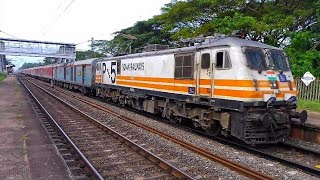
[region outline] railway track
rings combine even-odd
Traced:
[[[101,179],[105,178],[118,179],[133,178],[140,179],[193,179],[193,178],[142,147],[120,134],[114,131],[66,102],[40,87],[28,82],[25,83],[20,79],[25,86],[42,108],[47,112],[51,119],[70,142],[80,155],[86,166],[94,179]]]
[[[311,143],[320,144],[320,130],[319,128],[314,126],[304,125],[299,124],[296,122],[294,122],[291,127],[292,127],[292,132],[291,134],[292,138],[301,140],[311,142]]]
[[[231,141],[225,138],[215,137],[214,139],[219,141],[221,143],[232,146],[241,150],[243,150],[267,159],[269,159],[300,170],[313,176],[320,177],[320,169],[313,167],[320,162],[320,153],[313,151],[309,149],[305,149],[297,146],[293,146],[285,143],[280,143],[275,146],[263,146],[251,147],[244,144],[235,140]],[[303,159],[312,159],[311,164],[301,161],[299,161]]]
[[[182,128],[186,130],[217,141],[220,143],[231,146],[240,150],[244,150],[245,151],[264,158],[279,162],[290,167],[298,169],[308,174],[318,177],[320,177],[320,169],[315,167],[320,164],[320,152],[310,149],[286,143],[285,142],[279,143],[275,146],[266,145],[254,146],[249,146],[240,141],[236,139],[228,139],[223,137],[219,137],[211,136],[201,131],[196,130],[193,128],[187,126],[183,126],[177,125],[173,123],[168,120],[165,120],[166,122],[178,128]],[[164,120],[160,120],[163,122]],[[152,117],[157,118],[158,117]]]
[[[86,165],[86,160],[82,158],[80,153],[78,153],[77,149],[75,149],[63,132],[58,126],[56,126],[50,117],[45,111],[41,105],[33,98],[29,98],[38,118],[42,123],[51,139],[57,148],[61,156],[65,162],[69,169],[72,175],[72,178],[79,180],[81,179],[83,180],[92,178],[93,179],[100,179],[99,174],[91,167]],[[31,93],[30,96],[34,96]]]
[[[75,99],[107,113],[115,116],[129,123],[141,128],[158,135],[177,144],[202,156],[219,163],[220,164],[248,177],[254,179],[274,179],[271,177],[266,175],[247,167],[238,164],[224,158],[218,156],[212,153],[207,150],[197,147],[191,144],[176,138],[172,136],[162,132],[138,122],[133,119],[127,117],[116,112],[101,106],[97,104],[92,101],[89,101],[83,98],[76,96],[58,88],[55,88],[55,91],[59,91],[59,92],[74,98]]]

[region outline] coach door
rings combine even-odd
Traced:
[[[213,63],[212,50],[208,49],[202,51],[198,53],[199,61],[198,72],[197,85],[198,95],[202,96],[213,97],[214,73],[214,67]]]
[[[86,66],[82,66],[82,84],[85,84],[86,68]]]
[[[57,77],[58,75],[58,69],[56,65],[55,67],[55,71],[54,69],[55,73],[54,74],[55,80],[59,78]]]

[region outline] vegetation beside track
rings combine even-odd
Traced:
[[[298,108],[301,109],[312,111],[315,111],[320,112],[320,101],[314,101],[299,99],[298,102]]]
[[[0,81],[1,81],[7,77],[7,75],[2,73],[0,73]]]

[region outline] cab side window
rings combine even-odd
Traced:
[[[177,79],[192,79],[193,77],[194,71],[193,67],[194,61],[194,55],[193,53],[189,53],[187,54],[181,54],[175,55],[175,68],[174,77]]]
[[[231,67],[231,62],[230,60],[228,51],[219,51],[221,52],[217,52],[216,57],[216,69],[230,69]]]
[[[204,69],[209,69],[210,65],[210,54],[208,53],[204,53],[203,55],[202,53],[201,60],[201,68]]]

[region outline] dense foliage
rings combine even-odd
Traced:
[[[245,1],[241,0],[192,0],[178,1],[174,0],[162,8],[161,14],[145,21],[139,21],[131,27],[126,28],[115,33],[115,37],[109,41],[102,40],[94,42],[93,47],[100,52],[116,55],[126,53],[140,51],[142,47],[148,44],[166,44],[172,46],[180,46],[186,39],[216,33],[221,33],[229,35],[232,31],[241,29],[248,32],[248,38],[285,49],[291,59],[292,71],[297,76],[301,76],[304,72],[309,71],[320,78],[320,60],[319,51],[312,50],[312,46],[320,39],[319,34],[320,30],[319,26],[320,0],[249,0]],[[124,37],[123,34],[130,35],[136,38]]]
[[[19,69],[26,69],[35,67],[40,66],[44,65],[42,64],[44,63],[29,63],[25,62]]]
[[[101,53],[89,50],[87,51],[76,51],[76,60],[81,60],[93,58],[103,57],[104,55]]]

